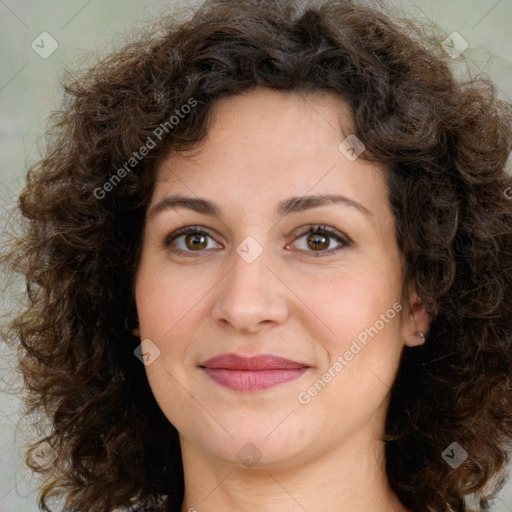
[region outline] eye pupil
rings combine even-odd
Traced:
[[[204,235],[198,234],[190,234],[186,236],[186,241],[187,247],[192,249],[196,248],[202,249],[206,247],[207,245],[206,237]],[[193,244],[189,245],[189,241],[191,241],[192,239],[192,243]],[[198,239],[202,239],[199,242]]]
[[[307,238],[308,242],[308,245],[311,241],[312,246],[311,244],[310,246],[315,249],[321,248],[319,249],[324,249],[328,247],[329,243],[326,236],[318,234],[312,234]],[[318,239],[319,238],[323,241],[319,241]]]

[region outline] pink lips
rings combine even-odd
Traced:
[[[206,374],[214,381],[233,390],[251,392],[264,390],[295,379],[301,376],[309,367],[308,365],[272,355],[261,355],[250,357],[244,357],[233,354],[222,354],[204,362],[199,365]]]

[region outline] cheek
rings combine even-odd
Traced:
[[[206,290],[211,288],[205,280],[205,276],[198,273],[193,276],[185,272],[172,272],[157,265],[148,265],[142,264],[137,278],[136,291],[136,303],[142,335],[165,341],[177,327],[187,324],[197,313]]]
[[[402,347],[400,333],[400,286],[398,267],[375,264],[347,267],[333,279],[308,285],[304,281],[301,286],[303,296],[307,297],[307,303],[320,319],[321,330],[315,337],[316,342],[321,345],[326,354],[325,368],[321,368],[320,372],[331,370],[324,378],[333,383],[329,385],[334,403],[352,402],[374,397],[378,403],[391,385],[399,362]]]
[[[200,281],[201,275],[191,280],[190,276],[185,279],[183,274],[167,271],[157,264],[153,264],[149,262],[141,264],[136,283],[136,302],[142,339],[149,339],[157,347],[158,355],[151,364],[145,366],[146,375],[154,397],[162,411],[176,428],[186,428],[189,413],[183,413],[188,409],[181,405],[187,405],[189,411],[191,408],[189,397],[183,390],[183,383],[187,382],[186,365],[194,363],[190,352],[190,342],[199,321],[201,298],[204,294],[204,288]],[[201,414],[198,409],[195,414]]]
[[[386,313],[400,297],[400,290],[399,281],[392,268],[377,267],[373,265],[364,265],[360,263],[358,267],[354,266],[344,268],[336,273],[333,271],[329,279],[313,279],[309,276],[302,277],[300,281],[296,280],[296,291],[313,313],[317,315],[326,328],[325,333],[334,340],[341,348],[345,345],[348,338],[354,337],[378,321],[381,315]]]
[[[153,363],[144,367],[155,397],[165,411],[165,403],[174,403],[178,399],[180,386],[169,384],[186,381],[186,369],[196,363],[192,352],[193,346],[190,342],[194,337],[202,315],[201,307],[204,290],[200,282],[200,276],[195,279],[184,279],[173,273],[172,277],[166,272],[160,272],[154,267],[141,267],[136,286],[136,297],[140,328],[141,340],[152,340],[149,345],[157,356]],[[193,282],[197,286],[190,286]]]
[[[343,420],[348,425],[361,425],[368,421],[384,403],[394,381],[399,364],[402,347],[400,341],[399,316],[400,304],[391,300],[373,301],[367,299],[372,296],[362,293],[353,297],[363,300],[332,302],[331,315],[324,318],[334,333],[330,332],[328,336],[316,339],[326,354],[326,363],[320,367],[318,372],[303,390],[313,401],[329,404],[332,413]],[[317,393],[319,398],[313,398]]]

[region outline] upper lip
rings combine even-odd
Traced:
[[[199,364],[200,367],[205,367],[213,369],[246,370],[251,370],[255,371],[260,370],[297,369],[310,366],[309,365],[284,358],[267,354],[258,355],[250,357],[241,356],[231,353],[226,353],[211,358],[206,361]]]

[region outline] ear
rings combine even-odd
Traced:
[[[402,320],[402,335],[405,345],[411,347],[423,345],[422,333],[426,338],[428,333],[432,316],[428,310],[426,303],[422,301],[415,290],[410,290],[408,298],[408,305],[404,309]]]
[[[137,327],[133,329],[132,330],[132,334],[136,337],[140,338],[141,334],[140,329],[141,328]]]

